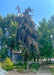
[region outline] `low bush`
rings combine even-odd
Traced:
[[[23,66],[23,64],[20,60],[18,63],[18,66]]]
[[[17,72],[22,73],[25,71],[22,69],[18,69]]]
[[[49,60],[45,62],[49,64],[51,62]]]
[[[18,66],[18,63],[14,63],[13,66]]]
[[[15,63],[12,65],[17,66],[23,66],[22,62],[20,61],[17,62],[19,63]]]
[[[0,63],[1,67],[4,68],[4,64],[2,63]]]
[[[33,69],[37,69],[38,71],[40,64],[38,63],[31,63],[29,66],[30,70],[32,68]]]
[[[6,60],[4,62],[4,69],[9,71],[13,69],[14,69],[13,63],[12,62],[10,58],[6,58]]]
[[[27,65],[24,64],[23,67],[23,69],[27,69]]]

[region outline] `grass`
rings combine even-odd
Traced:
[[[51,75],[54,75],[54,69],[52,68],[50,68]]]
[[[51,75],[54,75],[54,64],[50,64],[49,66],[48,64],[48,67],[51,73]]]
[[[33,58],[31,61],[34,62],[34,60]],[[36,62],[37,62],[37,58],[35,61]],[[38,60],[41,61],[41,59]]]
[[[28,66],[29,69],[27,71],[27,65],[23,64],[24,65],[20,64],[14,64],[14,68],[18,69],[17,70],[17,72],[22,73],[35,72],[37,72],[39,68],[40,65],[37,63],[33,63]]]

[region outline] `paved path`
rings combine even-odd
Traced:
[[[6,74],[7,75],[36,75],[36,74],[31,72],[26,74],[22,73],[19,73],[15,71],[17,70],[13,70]]]
[[[45,65],[41,65],[38,73],[36,74],[39,75],[51,75],[50,70],[49,72],[48,66]]]

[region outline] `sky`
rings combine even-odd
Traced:
[[[30,8],[34,9],[33,14],[33,18],[36,24],[39,24],[39,20],[40,21],[44,18],[46,18],[46,20],[50,19],[50,18],[54,13],[54,0],[0,0],[0,15],[4,16],[3,17],[7,15],[7,13],[13,14],[12,13],[18,14],[17,13],[16,9],[15,9],[18,4],[19,6],[20,7],[22,12],[28,7],[32,7]]]

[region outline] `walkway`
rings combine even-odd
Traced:
[[[36,74],[31,72],[26,74],[22,73],[15,72],[17,71],[15,69],[6,74],[7,75],[36,75]]]
[[[39,75],[51,75],[50,71],[49,70],[47,65],[41,65],[38,73],[36,74]]]

